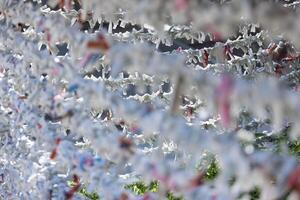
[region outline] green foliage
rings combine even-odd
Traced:
[[[153,181],[149,184],[148,189],[148,191],[153,192],[157,192],[158,188],[158,181]]]
[[[100,200],[100,199],[97,193],[94,192],[90,193],[87,191],[85,187],[83,187],[77,192],[80,194],[84,196],[88,199],[91,200]]]
[[[290,128],[289,126],[285,128],[281,131],[281,132],[275,135],[267,135],[264,133],[255,133],[255,140],[254,147],[258,150],[271,151],[280,154],[284,152],[282,147],[287,145],[288,149],[288,152],[285,152],[291,155],[296,157],[299,161],[300,157],[300,140],[298,140],[294,141],[290,140],[289,135]]]
[[[150,186],[152,190],[157,190],[158,186],[156,187],[154,187],[158,184],[154,184],[152,181],[149,186],[149,188],[144,182],[138,181],[140,182],[136,182],[131,184],[126,185],[125,188],[126,189],[130,190],[137,195],[142,195],[149,191],[150,191]]]
[[[298,141],[292,141],[288,142],[289,152],[291,155],[299,156],[300,154],[300,140],[296,140]]]
[[[205,172],[204,179],[205,177],[205,180],[211,181],[215,179],[218,175],[220,171],[220,169],[217,163],[216,159],[213,159],[213,160],[208,167]]]
[[[147,192],[157,192],[157,191],[159,187],[158,181],[153,181],[148,185],[141,181],[139,181],[134,183],[126,185],[125,188],[133,192],[134,194],[139,195],[143,195]],[[208,167],[205,171],[204,179],[208,181],[211,181],[215,179],[218,175],[220,171],[220,169],[217,163],[216,159],[213,159],[211,163],[210,163]],[[167,200],[183,200],[183,197],[175,197],[173,193],[169,191],[166,195]]]
[[[166,196],[167,198],[167,200],[183,200],[183,197],[176,197],[170,192],[168,192]]]
[[[84,185],[81,185],[81,186],[78,192],[77,193],[85,197],[86,199],[91,200],[100,200],[100,199],[99,195],[95,192],[93,192],[89,193]],[[68,181],[67,183],[70,187],[74,186],[75,183],[72,181]]]
[[[256,200],[260,199],[261,192],[259,188],[257,187],[255,187],[251,190],[250,190],[248,194],[249,194],[250,198],[250,200]]]
[[[140,181],[134,183],[126,185],[125,188],[131,191],[137,195],[143,195],[147,192],[157,192],[159,187],[158,181],[153,181],[147,186],[144,182]],[[166,196],[167,200],[183,200],[183,198],[181,197],[175,197],[173,193],[171,192],[167,192]]]
[[[250,200],[259,200],[260,198],[261,192],[259,187],[255,187],[253,188],[249,191],[247,192],[241,193],[238,199],[241,199],[243,197],[248,196]]]

